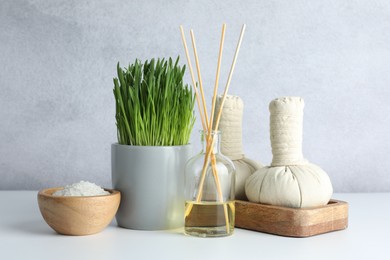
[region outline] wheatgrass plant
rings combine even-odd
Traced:
[[[116,119],[118,142],[119,144],[139,146],[171,146],[188,144],[195,120],[194,109],[195,98],[191,88],[183,82],[183,76],[185,72],[185,65],[182,67],[178,66],[179,56],[174,63],[170,57],[168,60],[162,59],[152,59],[143,63],[137,60],[126,68],[122,69],[118,61],[117,68],[118,78],[114,78],[114,88],[113,90],[116,102]]]

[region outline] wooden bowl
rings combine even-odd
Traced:
[[[91,196],[53,196],[52,194],[56,191],[64,188],[60,187],[41,190],[38,194],[38,202],[40,211],[47,224],[58,233],[66,235],[75,235],[77,236],[95,234],[103,230],[111,222],[117,211],[120,203],[121,196],[119,191],[107,189],[104,189],[110,193],[109,195]]]

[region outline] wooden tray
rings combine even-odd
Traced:
[[[306,237],[320,234],[338,230],[346,229],[348,225],[348,203],[346,202],[331,199],[327,205],[318,207],[299,209],[253,203],[252,202],[236,200],[235,205],[235,227],[284,236],[295,237]]]

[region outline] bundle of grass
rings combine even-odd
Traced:
[[[169,146],[184,145],[189,143],[190,135],[195,121],[194,110],[194,96],[191,87],[183,83],[183,76],[185,72],[185,65],[182,67],[178,66],[179,56],[173,64],[173,59],[152,59],[143,63],[137,60],[126,68],[122,69],[118,62],[117,69],[118,78],[114,78],[114,92],[116,103],[116,119],[118,144],[138,146]]]
[[[182,82],[185,71],[185,66],[179,66],[179,57],[174,62],[170,57],[168,60],[162,59],[152,59],[143,63],[137,60],[126,68],[122,69],[118,62],[117,69],[118,77],[114,79],[114,91],[116,107],[116,119],[118,143],[112,145],[112,179],[113,187],[121,192],[121,202],[116,217],[119,226],[127,228],[145,230],[158,230],[176,228],[181,227],[183,221],[181,211],[184,215],[184,170],[186,161],[191,157],[191,148],[189,141],[195,120],[194,107],[195,99],[192,88]]]

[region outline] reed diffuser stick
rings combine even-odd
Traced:
[[[222,202],[222,204],[224,200],[223,198],[223,194],[219,178],[217,169],[216,168],[216,158],[214,154],[212,152],[211,158],[211,162],[213,175],[215,180],[216,188],[217,186],[217,191],[219,198],[220,202]],[[225,204],[223,204],[224,214],[226,230],[227,233],[230,233],[230,229],[228,213],[228,206]]]
[[[223,49],[225,34],[226,28],[226,24],[223,24],[222,29],[219,52],[217,66],[216,74],[216,78],[214,88],[213,98],[212,102],[212,106],[210,116],[209,128],[207,144],[211,144],[211,137],[213,121],[215,110],[215,105],[219,82],[220,70],[222,58]],[[212,159],[213,171],[217,172],[216,171],[215,167],[216,161],[215,156],[216,155],[212,154]],[[215,175],[216,183],[218,189],[219,179],[218,175]],[[222,196],[222,191],[221,194]]]
[[[230,70],[227,82],[225,88],[225,89],[221,103],[220,108],[218,115],[216,119],[216,123],[214,127],[214,130],[217,130],[219,125],[220,120],[222,113],[224,103],[226,99],[227,94],[230,86],[231,80],[234,70],[236,62],[240,48],[245,31],[246,25],[247,24],[243,24],[241,31],[239,40],[237,44],[235,53],[232,64]]]
[[[190,72],[193,85],[197,102],[198,107],[201,120],[203,131],[206,132],[208,128],[206,127],[208,127],[205,121],[204,116],[202,112],[199,95],[198,90],[197,86],[196,88],[196,83],[192,67],[192,65],[190,57],[188,50],[184,32],[183,27],[181,24],[180,28],[182,40],[184,47],[186,55],[188,65]]]
[[[212,103],[212,107],[210,112],[209,133],[208,138],[208,143],[211,143],[211,136],[214,117],[216,99],[218,90],[220,71],[224,42],[226,28],[226,24],[224,23],[222,27],[222,32],[221,36],[219,52],[217,66],[215,83]],[[220,200],[223,201],[223,196],[221,188],[219,179],[216,168],[216,159],[214,154],[212,152],[211,157],[211,161],[213,169],[214,177],[216,182],[216,186],[220,197]],[[227,233],[230,233],[230,228],[228,216],[228,212],[227,205],[224,204],[224,214],[226,226],[226,229]]]
[[[204,111],[205,118],[205,122],[208,127],[209,124],[209,119],[207,111],[207,106],[205,100],[203,85],[201,74],[199,61],[196,44],[194,33],[192,29],[191,28],[190,32],[193,48],[195,60],[198,76],[199,88],[202,100],[203,107]]]
[[[209,125],[209,137],[212,130],[213,123],[214,117],[216,100],[218,89],[220,73],[220,69],[221,65],[223,48],[224,44],[225,33],[226,29],[226,24],[223,24],[222,29],[222,31],[220,43],[219,53],[217,65],[216,76],[214,88],[214,90],[212,102],[211,114]]]

